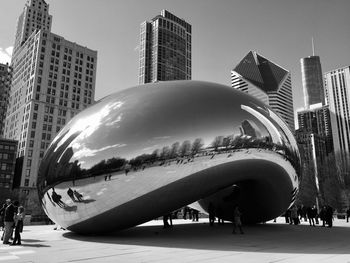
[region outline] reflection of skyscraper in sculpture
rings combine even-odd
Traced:
[[[232,87],[247,93],[255,97],[271,107],[288,125],[291,130],[294,131],[294,118],[292,94],[291,76],[290,72],[278,65],[263,57],[256,52],[250,51],[238,64],[231,72],[231,85]]]
[[[319,56],[309,56],[300,60],[301,65],[302,81],[304,94],[305,104],[306,108],[313,104],[320,103],[325,104],[325,98],[324,94],[323,81],[321,65]]]
[[[162,10],[160,15],[156,16],[150,22],[146,21],[141,24],[140,31],[139,73],[139,84],[143,84],[152,82],[172,80],[187,80],[191,79],[191,25],[184,20],[175,16],[166,10]]]
[[[241,135],[245,135],[250,136],[254,138],[258,138],[261,137],[261,132],[260,134],[258,126],[252,121],[250,120],[245,120],[241,123],[240,132],[241,130]]]

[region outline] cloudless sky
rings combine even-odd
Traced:
[[[62,36],[66,39],[98,51],[96,94],[96,100],[112,93],[138,84],[138,61],[139,27],[141,22],[149,20],[159,14],[161,10],[165,9],[184,19],[192,25],[192,79],[210,81],[230,85],[230,71],[251,49],[286,69],[291,71],[293,88],[294,110],[301,108],[304,104],[301,79],[300,58],[312,55],[311,37],[314,37],[316,54],[320,56],[323,72],[350,65],[350,0],[178,0],[47,0],[50,6],[49,13],[53,16],[52,32]],[[13,45],[17,19],[24,7],[25,0],[0,0],[0,58],[7,48]]]

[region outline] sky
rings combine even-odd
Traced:
[[[139,24],[158,15],[163,8],[192,24],[192,79],[214,82],[230,86],[230,72],[250,50],[256,51],[261,55],[291,72],[292,78],[294,110],[302,109],[304,103],[301,78],[300,58],[312,55],[311,39],[314,38],[315,48],[315,55],[320,56],[323,72],[350,65],[350,15],[350,0],[184,0],[47,0],[49,12],[53,17],[52,32],[62,36],[68,40],[98,51],[97,74],[95,96],[96,100],[115,92],[137,85],[138,81]],[[0,62],[10,61],[17,20],[24,7],[25,0],[0,0]]]

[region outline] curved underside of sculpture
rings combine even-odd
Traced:
[[[195,207],[203,212],[207,212],[210,203],[220,210],[224,220],[232,220],[234,206],[238,204],[243,213],[242,220],[247,223],[255,223],[269,220],[281,214],[294,202],[298,189],[300,177],[300,158],[295,139],[285,123],[267,106],[248,95],[223,85],[197,81],[170,81],[138,86],[110,95],[77,115],[63,128],[50,145],[41,164],[38,177],[38,186],[40,198],[45,211],[53,221],[72,231],[80,233],[100,233],[120,230],[146,222],[187,205]]]

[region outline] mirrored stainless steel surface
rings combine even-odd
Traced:
[[[113,231],[131,227],[168,213],[189,204],[206,213],[210,202],[220,210],[223,218],[232,221],[233,206],[238,204],[243,212],[243,222],[261,222],[274,218],[282,213],[294,202],[298,189],[300,177],[300,159],[296,141],[285,123],[268,107],[261,102],[246,94],[223,85],[198,81],[170,81],[139,86],[127,89],[104,98],[77,115],[63,128],[50,145],[41,163],[38,178],[38,188],[43,207],[48,215],[53,221],[66,228],[79,233],[93,233]]]

